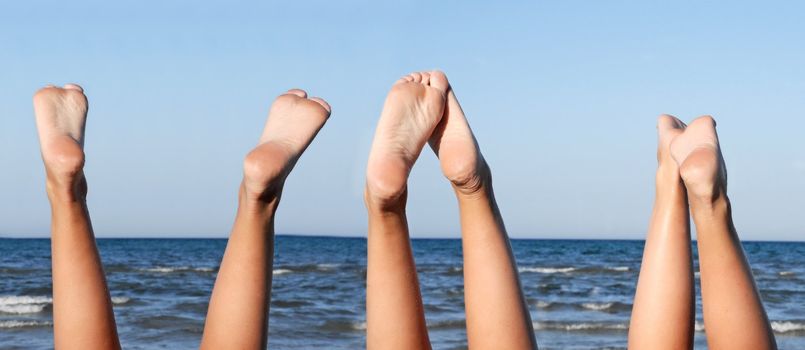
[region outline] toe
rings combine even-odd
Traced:
[[[318,103],[329,113],[331,113],[331,107],[324,99],[317,97],[311,97],[310,100]]]
[[[712,116],[708,115],[704,115],[697,118],[692,122],[691,121],[691,125],[696,124],[711,125],[709,126],[716,127],[716,122],[714,118]]]
[[[430,86],[446,92],[449,87],[449,84],[446,75],[442,72],[437,70],[430,72]]]
[[[677,118],[671,115],[663,114],[658,117],[657,126],[658,130],[677,129],[681,129],[685,127],[684,123],[683,123]]]
[[[414,72],[410,74],[411,77],[413,82],[420,83],[422,79],[422,77],[421,73],[417,72]]]
[[[428,72],[421,72],[422,78],[421,83],[424,85],[429,85],[430,81],[430,73]]]
[[[63,86],[64,89],[75,90],[82,92],[84,91],[82,87],[77,84],[72,83],[68,83]]]
[[[300,97],[305,98],[307,97],[307,93],[303,90],[299,89],[291,89],[287,91],[286,94],[292,94]]]

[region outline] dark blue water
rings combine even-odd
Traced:
[[[641,241],[514,240],[512,244],[518,261],[523,284],[541,349],[571,349],[625,348],[632,299],[643,248]],[[105,266],[122,343],[126,349],[189,349],[198,347],[209,297],[226,241],[205,239],[100,239],[98,243]],[[326,348],[331,349],[354,349],[365,347],[365,310],[366,240],[356,238],[327,238],[279,236],[277,242],[270,320],[270,349]],[[52,318],[49,240],[0,239],[0,349],[52,349]],[[805,243],[748,242],[744,244],[781,349],[805,349]],[[464,324],[460,240],[415,240],[413,244],[432,341],[435,349],[461,349],[466,347]],[[699,298],[696,346],[705,348]]]

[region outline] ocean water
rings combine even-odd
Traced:
[[[625,348],[632,300],[643,247],[640,241],[526,240],[514,240],[512,244],[518,261],[522,282],[534,322],[540,349],[582,349]],[[191,349],[198,347],[209,297],[226,241],[221,239],[100,239],[98,243],[104,263],[122,343],[126,349]],[[278,236],[270,317],[270,349],[358,349],[365,347],[365,312],[366,240],[357,238],[337,238]],[[52,316],[49,239],[0,239],[0,349],[52,349]],[[805,349],[805,243],[748,242],[744,244],[781,349]],[[460,240],[413,240],[432,343],[435,349],[466,349],[464,322]],[[696,349],[706,349],[699,298]]]

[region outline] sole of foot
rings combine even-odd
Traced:
[[[243,184],[248,198],[258,200],[273,200],[280,195],[284,181],[302,154],[307,148],[328,119],[331,113],[331,108],[327,102],[317,97],[308,98],[305,91],[297,89],[292,89],[276,98],[271,107],[264,129],[257,146],[247,155],[244,161],[244,177]]]
[[[726,172],[719,146],[715,120],[709,116],[702,116],[691,122],[682,134],[674,138],[670,148],[672,157],[679,166],[679,172],[688,190],[689,195],[695,198],[706,199],[713,199],[726,188]]]
[[[407,187],[407,179],[413,166],[431,135],[443,116],[447,91],[449,86],[445,75],[438,71],[412,73],[398,80],[392,87],[386,99],[377,127],[367,167],[367,183],[366,194],[368,204],[376,204],[382,207],[395,204],[401,198]]]
[[[441,168],[444,175],[459,193],[470,194],[479,191],[491,175],[466,117],[458,101],[454,90],[450,87],[447,94],[444,116],[428,142],[439,159]]]
[[[48,188],[56,190],[69,190],[68,193],[74,194],[75,187],[81,183],[83,178],[82,171],[85,159],[83,148],[84,142],[84,133],[88,108],[88,102],[83,90],[78,84],[67,84],[62,87],[49,85],[36,92],[33,99],[36,123],[40,142],[41,151],[48,177]]]

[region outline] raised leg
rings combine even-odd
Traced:
[[[307,98],[305,91],[293,89],[278,97],[272,106],[264,131],[257,147],[248,154],[244,162],[244,176],[239,192],[239,205],[234,224],[214,287],[208,311],[201,347],[205,349],[250,349],[267,348],[268,314],[271,290],[273,258],[274,217],[282,192],[285,180],[299,158],[329,117],[331,108],[324,100],[317,98]]]
[[[680,173],[686,187],[690,206],[697,232],[700,272],[705,326],[709,349],[776,349],[776,343],[748,264],[732,221],[730,203],[727,194],[727,182],[726,169],[720,149],[714,120],[706,115],[693,121],[682,134],[674,139],[671,145],[671,154],[679,165]]]
[[[83,150],[85,126],[88,104],[82,88],[74,84],[68,84],[61,88],[49,86],[38,91],[34,97],[34,106],[41,149],[47,175],[47,192],[52,211],[51,223],[54,333],[55,349],[120,349],[110,297],[100,259],[96,245],[86,202],[87,182],[83,172],[85,157]]]
[[[407,178],[424,145],[441,118],[443,113],[447,80],[441,72],[422,72],[401,78],[392,88],[387,97],[377,128],[368,162],[365,198],[369,221],[368,234],[367,313],[367,349],[430,349],[422,302],[409,239],[405,208],[407,196]]]
[[[658,120],[658,151],[657,155],[659,164],[656,179],[656,193],[654,207],[647,235],[630,324],[628,345],[630,349],[691,349],[693,344],[695,307],[689,216],[686,190],[679,173],[678,165],[671,156],[670,147],[672,140],[683,132],[685,125],[673,116],[662,115]]]
[[[459,205],[463,248],[466,318],[469,349],[536,349],[537,345],[529,312],[521,288],[517,267],[501,215],[496,203],[492,186],[491,172],[481,153],[463,112],[451,87],[448,91],[444,116],[430,140],[431,146],[439,158],[443,172],[452,183]]]

